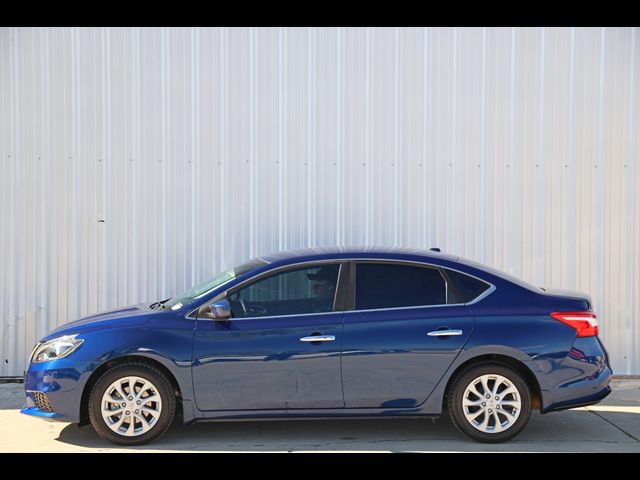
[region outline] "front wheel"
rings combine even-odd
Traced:
[[[531,397],[529,388],[523,377],[515,370],[505,365],[497,363],[490,363],[474,366],[464,371],[455,379],[448,398],[448,408],[452,421],[460,431],[475,440],[486,443],[499,443],[513,438],[524,429],[530,417],[531,411]]]
[[[164,374],[152,366],[141,363],[130,363],[113,367],[101,376],[92,388],[89,400],[89,413],[91,424],[99,435],[106,440],[119,445],[138,445],[150,442],[163,434],[171,424],[175,415],[176,400],[170,383]]]

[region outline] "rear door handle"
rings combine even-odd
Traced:
[[[444,330],[436,330],[428,332],[427,335],[430,336],[436,337],[455,336],[462,335],[463,331],[458,329],[448,329]]]
[[[305,342],[325,342],[332,341],[336,340],[334,335],[315,335],[313,336],[309,336],[300,338],[300,341]]]

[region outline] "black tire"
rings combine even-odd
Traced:
[[[492,362],[473,366],[461,372],[454,380],[448,396],[447,406],[451,418],[455,426],[464,434],[477,441],[485,443],[499,443],[511,439],[520,433],[528,422],[531,412],[531,396],[529,387],[522,375],[512,368],[504,364]],[[488,432],[482,431],[470,423],[465,416],[463,404],[463,397],[466,389],[474,380],[483,375],[491,375],[492,373],[506,378],[517,389],[521,405],[520,412],[515,422],[502,431],[494,432]],[[495,419],[489,414],[489,428],[495,428]],[[479,418],[483,420],[486,414],[482,413]],[[497,418],[506,418],[501,415]],[[513,413],[512,409],[507,413]],[[512,407],[502,407],[507,409]]]
[[[163,435],[173,422],[176,408],[176,397],[171,383],[163,373],[153,366],[140,362],[132,362],[113,367],[103,374],[94,385],[91,391],[89,399],[89,415],[91,424],[100,437],[114,444],[128,446],[145,444]],[[112,430],[102,417],[101,408],[102,397],[109,386],[122,377],[135,376],[151,382],[156,388],[162,403],[159,417],[148,431],[135,436],[122,435]]]

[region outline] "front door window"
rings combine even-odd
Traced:
[[[294,315],[329,312],[333,311],[339,270],[339,264],[326,264],[288,270],[260,280],[229,295],[228,297],[231,307],[233,318],[245,318]]]

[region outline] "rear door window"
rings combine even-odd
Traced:
[[[438,269],[416,266],[388,263],[357,263],[356,268],[356,276],[355,309],[360,310],[419,306],[442,305],[447,303],[447,290],[445,280]]]

